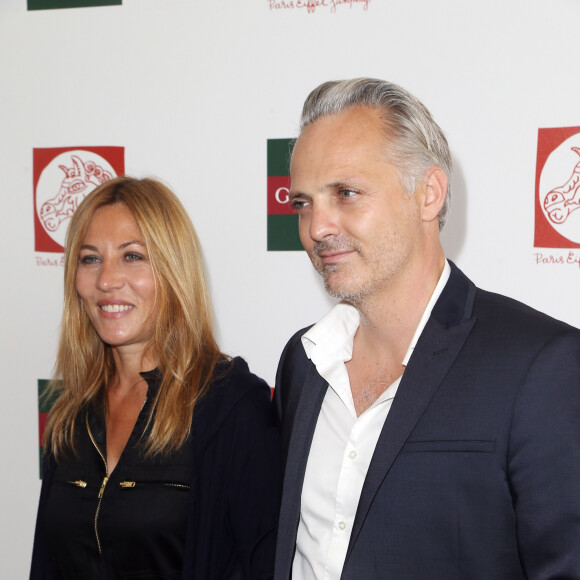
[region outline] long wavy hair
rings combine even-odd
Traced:
[[[200,245],[192,223],[180,201],[166,186],[155,180],[120,177],[104,183],[88,195],[79,206],[71,219],[65,243],[64,302],[57,358],[50,393],[59,395],[50,413],[43,443],[58,459],[70,451],[75,452],[75,422],[80,413],[99,398],[105,391],[116,373],[111,347],[103,342],[95,330],[83,306],[75,286],[80,250],[90,222],[97,209],[114,204],[124,204],[132,213],[139,227],[148,252],[155,282],[155,299],[158,313],[153,336],[147,348],[156,358],[162,379],[149,416],[150,429],[144,444],[148,454],[170,453],[182,445],[190,432],[193,408],[207,390],[218,363],[228,358],[220,352],[213,333],[212,309],[206,283]]]

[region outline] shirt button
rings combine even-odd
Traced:
[[[344,521],[340,521],[338,524],[338,528],[342,531],[344,531],[346,529],[347,525]]]
[[[353,450],[349,452],[348,457],[352,460],[356,459],[357,457],[357,452]]]

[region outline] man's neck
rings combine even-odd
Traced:
[[[360,325],[354,338],[352,358],[347,364],[353,397],[358,414],[365,411],[387,386],[404,372],[402,362],[416,330],[443,271],[445,263],[443,252],[428,261],[424,261],[420,266],[407,272],[381,293],[368,297],[356,306],[360,316]],[[369,385],[373,386],[373,393],[368,393]]]
[[[370,350],[389,348],[393,350],[403,350],[403,355],[410,342],[444,269],[445,259],[442,250],[428,260],[424,260],[416,267],[410,268],[404,272],[391,284],[381,292],[365,298],[361,303],[355,305],[360,315],[360,324],[357,336]]]

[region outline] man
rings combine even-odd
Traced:
[[[451,160],[446,138],[425,107],[401,87],[371,78],[323,84],[312,92],[304,106],[300,133],[292,154],[290,201],[298,213],[300,238],[329,293],[341,302],[317,324],[296,334],[284,349],[277,375],[275,403],[281,416],[285,470],[275,579],[422,579],[580,579],[580,331],[510,299],[477,289],[457,267],[446,260],[438,237],[448,209]]]

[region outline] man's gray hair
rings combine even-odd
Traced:
[[[398,168],[402,185],[409,194],[413,193],[429,168],[435,165],[440,167],[446,175],[448,183],[445,201],[438,215],[440,230],[444,226],[449,208],[451,197],[452,162],[449,147],[443,132],[424,105],[406,90],[396,84],[374,78],[356,78],[358,79],[325,82],[312,91],[304,103],[300,124],[301,131],[322,116],[337,114],[356,106],[366,106],[380,109],[383,113],[388,145],[385,152],[389,161]]]

